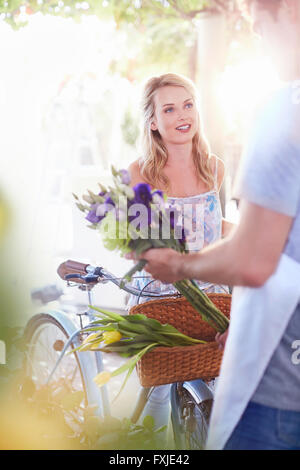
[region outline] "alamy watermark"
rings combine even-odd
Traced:
[[[2,340],[0,340],[0,365],[2,365],[6,364],[6,345],[4,341]]]
[[[300,339],[298,340],[293,341],[292,346],[291,344],[292,349],[296,349],[295,350],[292,355],[291,360],[294,365],[299,365],[300,363]]]
[[[170,206],[166,208],[157,204],[151,204],[151,207],[141,203],[128,204],[127,197],[120,196],[116,207],[111,204],[99,204],[95,212],[97,217],[104,217],[108,210],[114,217],[103,218],[101,222],[101,231],[109,233],[110,239],[125,239],[129,236],[131,240],[141,239],[150,239],[154,240],[163,239],[170,239],[172,229],[174,239],[178,240],[187,239],[189,244],[189,250],[198,250],[203,241],[203,204],[197,204],[185,203],[179,206]]]

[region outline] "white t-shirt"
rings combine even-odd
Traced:
[[[297,101],[294,86],[290,84],[277,92],[268,101],[260,111],[257,117],[242,164],[237,192],[238,197],[268,209],[293,217],[294,222],[283,252],[300,263],[300,105]],[[281,409],[300,411],[300,365],[294,364],[291,359],[293,351],[292,346],[293,342],[300,339],[300,306],[299,305],[292,317],[286,330],[276,350],[254,395],[251,400],[263,405]]]

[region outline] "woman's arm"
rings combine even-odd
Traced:
[[[219,192],[220,190],[224,180],[225,170],[225,166],[223,161],[219,158],[214,155],[212,158],[212,164],[211,168],[213,173],[215,172],[215,166],[217,163],[218,167],[217,181],[218,187]],[[236,224],[230,222],[224,218],[222,218],[222,238],[224,238],[228,236],[233,228],[236,227]]]
[[[231,231],[238,225],[231,222],[230,222],[224,218],[222,218],[222,238],[224,238],[228,236],[231,232]]]

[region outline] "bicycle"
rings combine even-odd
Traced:
[[[70,318],[75,315],[65,311],[49,310],[35,315],[31,318],[26,326],[24,336],[27,344],[26,367],[26,372],[34,381],[37,386],[49,385],[55,381],[62,387],[70,391],[82,393],[77,419],[82,420],[84,411],[87,406],[92,406],[96,415],[105,417],[110,415],[110,405],[106,386],[99,388],[92,379],[103,370],[103,359],[101,351],[74,352],[65,356],[67,350],[79,346],[84,338],[84,328],[95,319],[93,311],[89,306],[86,311],[74,313],[78,320]],[[205,442],[211,409],[213,401],[213,391],[202,379],[171,384],[170,400],[171,406],[171,420],[176,448],[182,450],[203,448]],[[69,286],[76,286],[88,293],[88,305],[93,305],[92,289],[97,285],[111,282],[125,291],[138,297],[138,303],[141,297],[155,298],[170,297],[170,294],[155,293],[147,290],[147,285],[141,291],[127,284],[121,286],[122,279],[115,276],[101,267],[96,267],[69,260],[59,266],[58,273],[62,279],[66,280]],[[141,389],[137,403],[131,417],[131,422],[136,423],[141,415],[154,387]]]

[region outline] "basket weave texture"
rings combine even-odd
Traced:
[[[184,297],[174,299],[170,298],[165,299],[153,300],[135,306],[130,309],[130,314],[142,314],[159,321],[163,324],[168,323],[172,325],[186,335],[207,341],[207,344],[198,344],[190,346],[166,347],[157,347],[143,356],[141,360],[137,363],[137,372],[140,382],[143,387],[148,387],[177,382],[181,382],[200,378],[206,381],[208,381],[218,376],[222,359],[223,352],[218,349],[218,345],[215,341],[216,330],[203,320],[199,314]],[[231,300],[231,294],[207,294],[214,304],[229,318],[230,314]]]

